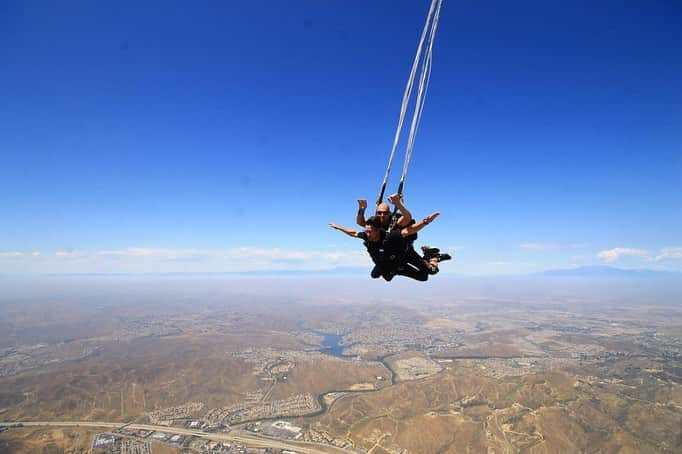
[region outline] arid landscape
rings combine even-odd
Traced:
[[[682,454],[682,0],[588,2],[403,0],[353,1],[8,1],[0,5],[0,454]]]
[[[87,284],[43,282],[28,289],[25,281],[5,281],[0,308],[0,452],[241,452],[351,452],[383,453],[490,452],[562,453],[567,452],[679,452],[682,448],[682,307],[678,283],[654,284],[653,291],[631,284],[608,294],[614,282],[575,287],[563,283],[561,292],[546,290],[557,285],[505,284],[454,289],[457,281],[434,287],[428,298],[420,297],[414,288],[395,286],[380,299],[362,300],[362,292],[339,291],[325,298],[318,282],[304,287],[274,282],[269,293],[231,280],[148,282],[93,279]]]

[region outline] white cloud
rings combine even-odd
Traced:
[[[161,248],[152,248],[132,247],[130,248],[115,250],[105,250],[96,252],[97,255],[108,257],[149,258],[167,260],[175,260],[181,258],[187,258],[202,254],[198,249],[183,249]]]
[[[54,253],[55,257],[62,259],[81,259],[86,258],[90,255],[87,251],[69,250],[64,251],[57,251]]]
[[[243,247],[223,249],[171,248],[130,247],[130,248],[100,250],[96,251],[76,250],[61,250],[44,254],[37,251],[31,253],[13,252],[0,252],[0,259],[6,258],[11,260],[3,260],[5,267],[0,267],[0,272],[97,273],[123,272],[136,273],[161,272],[241,272],[278,270],[301,271],[312,271],[339,268],[368,267],[371,263],[367,254],[363,249],[349,250],[310,250],[277,248]]]
[[[362,251],[333,251],[327,252],[311,250],[298,250],[275,248],[241,247],[228,249],[178,249],[156,248],[129,248],[117,250],[107,250],[99,251],[95,254],[105,257],[117,257],[140,258],[158,260],[185,260],[189,259],[204,260],[214,259],[219,260],[262,261],[266,260],[280,263],[284,261],[301,262],[319,261],[333,263],[366,256]]]
[[[673,247],[669,248],[665,248],[661,249],[659,255],[655,257],[655,260],[658,261],[666,259],[682,259],[682,247]]]
[[[646,259],[649,258],[649,253],[647,250],[632,248],[621,248],[617,247],[609,250],[603,250],[597,254],[599,258],[609,263],[614,262],[618,260],[623,256],[634,256]]]

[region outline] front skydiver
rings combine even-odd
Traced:
[[[381,227],[381,222],[376,216],[367,220],[364,231],[360,232],[356,230],[343,227],[330,223],[330,227],[341,231],[350,236],[363,239],[365,246],[375,265],[372,271],[372,278],[382,277],[387,281],[392,280],[395,275],[403,275],[421,281],[427,281],[429,276],[438,272],[438,258],[434,257],[427,261],[420,257],[417,264],[412,264],[407,261],[407,251],[411,249],[407,237],[413,235],[434,220],[440,213],[436,212],[422,220],[402,228],[394,228],[390,233]]]
[[[397,193],[386,198],[397,208],[392,213],[388,204],[384,203],[377,204],[376,215],[381,223],[381,227],[389,233],[396,228],[403,228],[415,223],[411,213],[402,202],[402,195]],[[404,258],[405,262],[419,269],[423,267],[424,261],[429,262],[436,258],[438,262],[452,259],[449,254],[441,254],[439,248],[432,248],[426,245],[421,247],[423,258],[415,251],[413,243],[418,237],[417,233],[414,233],[405,238],[407,242],[407,248],[404,254]],[[356,222],[359,226],[364,227],[366,223],[365,218],[365,211],[367,207],[367,200],[363,199],[358,199],[358,210],[356,218]],[[373,278],[381,277],[376,265],[371,274]]]

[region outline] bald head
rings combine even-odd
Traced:
[[[391,214],[389,205],[385,203],[381,203],[377,206],[376,215],[380,220],[383,227],[387,227],[390,223]]]

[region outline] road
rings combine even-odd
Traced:
[[[246,446],[262,448],[267,447],[293,451],[304,454],[348,453],[349,451],[323,444],[308,442],[285,441],[238,432],[239,433],[213,433],[175,427],[160,426],[145,424],[130,424],[111,422],[83,421],[14,421],[12,422],[0,422],[0,426],[10,427],[20,424],[26,427],[76,427],[101,428],[117,430],[124,426],[128,429],[136,430],[159,431],[165,433],[199,437],[214,441],[221,441],[241,444]]]

